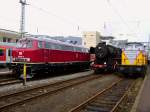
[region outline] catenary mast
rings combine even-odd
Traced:
[[[20,26],[20,30],[21,38],[24,38],[25,30],[25,5],[27,5],[26,2],[26,0],[20,0],[21,6],[21,15]]]

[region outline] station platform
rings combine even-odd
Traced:
[[[136,100],[131,112],[150,112],[150,69],[149,69],[146,76],[145,77],[143,84],[136,99]]]

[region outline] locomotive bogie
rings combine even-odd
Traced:
[[[145,76],[147,68],[144,66],[131,66],[133,67],[129,66],[122,66],[120,67],[119,67],[118,71],[121,73],[132,76]]]

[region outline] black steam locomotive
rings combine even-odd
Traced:
[[[98,73],[106,71],[115,71],[117,67],[117,65],[121,63],[121,52],[122,52],[120,48],[115,47],[111,45],[106,45],[106,43],[104,42],[102,42],[98,44],[95,48],[91,47],[90,49],[90,53],[92,56],[92,58],[94,54],[96,56],[94,56],[95,58],[91,65],[92,69],[94,69],[96,73]]]

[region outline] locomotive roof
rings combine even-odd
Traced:
[[[50,42],[60,44],[72,46],[77,47],[86,48],[84,46],[80,45],[76,45],[65,42],[59,41],[60,40],[55,40],[50,38],[42,37],[25,37],[25,39],[29,39],[41,41]]]
[[[131,44],[135,44],[144,45],[140,42],[129,42],[127,43],[126,44],[126,45]]]

